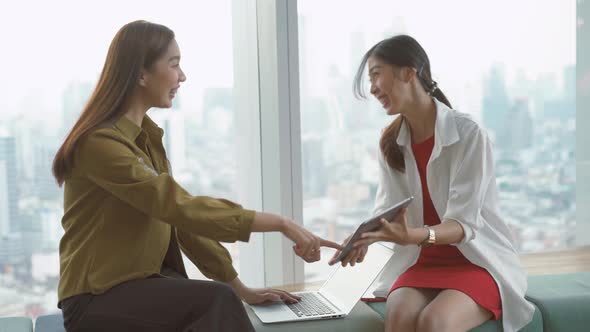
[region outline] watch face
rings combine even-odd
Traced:
[[[429,228],[429,234],[428,243],[433,244],[435,241],[435,234],[434,230],[433,230]]]

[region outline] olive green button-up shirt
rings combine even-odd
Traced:
[[[230,281],[237,276],[228,252],[219,242],[248,241],[255,212],[223,199],[192,196],[179,185],[170,174],[169,166],[162,143],[163,131],[146,115],[141,128],[124,116],[115,122],[101,126],[79,142],[74,154],[74,166],[66,178],[64,192],[64,214],[62,223],[65,233],[60,242],[60,277],[58,293],[59,301],[74,295],[85,293],[100,294],[125,281],[147,277],[160,272],[164,264],[186,276],[179,249],[208,277],[220,281]]]

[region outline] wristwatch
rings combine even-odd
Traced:
[[[436,235],[435,231],[431,228],[427,226],[423,226],[428,230],[429,233],[428,236],[424,241],[419,244],[419,246],[426,246],[430,245],[435,244],[436,240]]]

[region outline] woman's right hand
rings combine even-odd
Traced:
[[[322,239],[308,231],[303,227],[288,218],[283,217],[272,213],[262,212],[256,212],[254,220],[251,229],[254,232],[268,232],[279,231],[295,243],[293,247],[295,253],[307,262],[314,262],[320,260],[320,246],[329,247],[342,250],[342,246],[334,242]]]
[[[350,251],[347,256],[342,259],[341,263],[344,268],[348,264],[353,267],[356,263],[361,263],[364,259],[365,256],[368,251],[368,245],[363,245]],[[336,263],[336,259],[340,254],[341,250],[338,250],[330,260],[328,265],[333,265]],[[342,246],[343,248],[349,242],[352,234],[343,241]]]
[[[283,234],[295,243],[293,247],[294,252],[308,263],[318,261],[320,260],[320,247],[330,247],[339,250],[343,250],[342,246],[336,243],[322,238],[315,235],[293,221],[286,218],[284,225]]]

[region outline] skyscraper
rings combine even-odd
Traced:
[[[51,173],[53,159],[58,148],[56,144],[46,143],[53,141],[48,139],[43,139],[35,143],[33,159],[33,187],[36,195],[43,201],[58,201],[62,198],[62,193]]]
[[[0,160],[0,238],[3,236],[8,234],[10,230],[10,217],[8,205],[8,195],[7,176],[6,163],[4,160]]]
[[[16,156],[16,149],[15,138],[11,136],[0,136],[0,183],[5,183],[4,189],[0,191],[0,197],[6,195],[6,203],[2,205],[7,207],[7,212],[0,212],[0,219],[3,216],[7,216],[8,222],[1,222],[7,230],[0,230],[5,233],[13,233],[19,231],[19,221],[18,204],[19,193],[17,183]]]
[[[510,101],[508,95],[503,71],[498,67],[492,67],[488,78],[484,83],[484,92],[482,108],[482,116],[484,125],[494,133],[494,137],[501,135],[502,128],[507,117],[510,105]]]
[[[17,278],[26,279],[28,275],[28,270],[27,255],[23,243],[24,243],[21,232],[20,213],[19,215],[18,206],[19,193],[17,185],[16,152],[16,147],[15,138],[11,136],[0,136],[0,272],[11,270]]]
[[[327,185],[327,177],[326,168],[324,160],[324,141],[320,136],[314,135],[307,135],[302,138],[302,165],[303,185],[304,199],[310,199],[324,196]]]
[[[506,117],[500,132],[496,133],[498,134],[496,141],[498,147],[506,150],[510,150],[515,152],[527,148],[531,147],[533,139],[533,123],[531,115],[529,111],[528,103],[528,99],[524,98],[518,98],[510,109]]]

